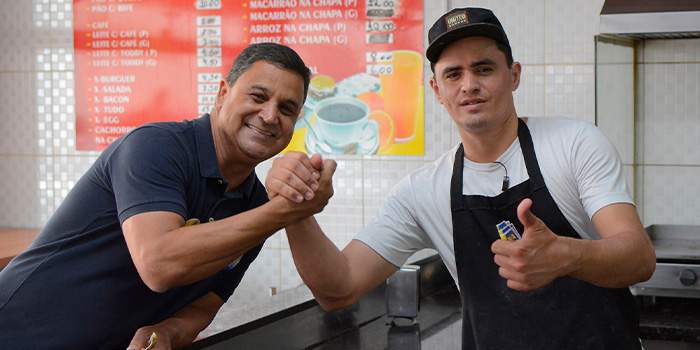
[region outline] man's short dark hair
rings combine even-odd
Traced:
[[[254,64],[259,61],[265,61],[278,67],[296,72],[301,75],[304,81],[304,102],[307,96],[311,73],[309,69],[298,54],[292,49],[286,46],[274,43],[260,43],[254,44],[247,47],[236,57],[226,78],[229,85],[233,86],[239,77]]]

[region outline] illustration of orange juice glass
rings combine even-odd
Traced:
[[[417,126],[417,119],[421,87],[423,58],[421,54],[414,51],[403,50],[393,51],[393,60],[385,63],[393,66],[391,74],[380,74],[380,78],[386,111],[392,118],[395,124],[396,132],[395,143],[405,143],[410,141],[415,138]]]

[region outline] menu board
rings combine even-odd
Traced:
[[[142,124],[157,121],[178,121],[195,118],[213,109],[219,82],[225,77],[234,59],[247,45],[264,42],[275,42],[294,48],[313,72],[308,97],[296,126],[292,141],[287,149],[310,153],[423,155],[423,0],[258,0],[242,1],[212,0],[74,0],[74,28],[76,87],[76,147],[80,150],[102,150],[119,137]]]

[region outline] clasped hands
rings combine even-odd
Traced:
[[[337,165],[335,161],[330,159],[322,159],[321,154],[315,154],[311,157],[299,152],[289,151],[281,157],[274,159],[272,167],[268,173],[265,183],[269,198],[272,200],[280,196],[298,205],[294,206],[298,211],[316,213],[320,212],[326,205],[333,194],[332,177]]]

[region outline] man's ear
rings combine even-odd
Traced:
[[[216,106],[217,108],[221,108],[223,106],[226,96],[230,91],[231,89],[228,83],[225,79],[222,79],[219,84],[219,88],[217,93],[216,102]]]
[[[438,85],[436,81],[434,76],[430,78],[430,85],[432,89],[433,90],[437,100],[440,104],[443,104],[443,102],[440,96],[439,91]]]
[[[513,84],[512,87],[512,91],[516,91],[519,87],[522,68],[521,64],[517,61],[513,63],[513,67],[511,68],[511,72]]]

